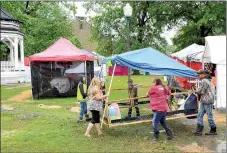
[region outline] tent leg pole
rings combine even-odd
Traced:
[[[129,66],[128,69],[128,81],[129,83],[130,77],[130,72],[131,70]],[[129,89],[130,85],[128,84],[128,95],[130,99],[131,97]]]
[[[108,92],[110,95],[110,91],[112,84],[114,76],[116,65],[116,63],[115,63],[112,75],[110,84]],[[104,109],[103,114],[101,125],[101,129],[103,124],[106,108],[107,108],[109,107],[105,107],[108,105],[108,101],[109,97],[107,97],[106,101],[106,105],[105,105]]]
[[[30,72],[31,82],[31,87],[32,85],[32,81],[33,83],[32,78],[32,73],[31,62],[29,60]],[[33,89],[32,87],[31,93],[32,97],[31,95],[32,99],[32,102],[34,100],[33,93],[32,89],[33,91]]]
[[[87,82],[87,71],[86,60],[84,63],[86,65],[84,67],[85,71],[84,69],[85,73],[85,78],[86,90],[86,94],[87,92],[87,85],[88,87]]]
[[[100,79],[102,75],[103,64],[102,63],[100,72],[98,76],[99,76]]]
[[[107,115],[105,116],[107,116],[108,128],[111,123],[110,117],[109,114],[109,108],[108,103],[106,107],[108,107],[106,109],[106,113]]]
[[[128,82],[130,79],[130,72],[131,70],[128,66]]]

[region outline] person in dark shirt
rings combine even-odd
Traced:
[[[206,74],[205,78],[209,80],[210,82],[212,78],[212,72],[209,70],[205,70],[205,74]]]
[[[133,84],[133,80],[131,78],[128,82],[129,86],[129,89],[128,89],[130,96],[130,98],[134,98],[138,97],[138,93],[137,86],[139,85]],[[140,116],[140,113],[138,105],[138,99],[135,99],[131,101],[130,106],[128,112],[128,116],[130,119],[132,112],[132,107],[131,103],[133,103],[134,106],[136,111],[136,116]]]

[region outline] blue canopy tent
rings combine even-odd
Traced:
[[[111,57],[111,62],[115,65],[114,68],[113,73],[115,70],[116,64],[129,67],[133,69],[144,71],[146,72],[150,72],[154,74],[158,74],[174,76],[179,76],[189,78],[197,78],[197,72],[186,66],[165,55],[158,51],[152,48],[143,48],[145,49],[134,50],[136,51],[131,51],[117,55]],[[184,110],[169,112],[170,116],[172,112],[172,114],[183,113],[190,113],[190,115],[195,116],[197,112],[197,101],[193,100],[193,105],[189,105],[191,106],[185,110]],[[112,72],[112,76],[108,92],[109,94],[111,88],[114,75]],[[108,107],[108,105],[105,105],[102,121],[103,124],[105,114],[106,106]],[[123,119],[121,120],[115,120],[114,122],[117,124],[121,122],[122,121],[126,121]],[[151,116],[149,115],[147,116],[147,122],[151,122],[150,121]],[[109,122],[108,120],[108,125],[112,124],[113,122],[114,121]],[[106,100],[106,104],[108,104],[108,97]],[[125,125],[128,124],[133,124],[133,122],[131,123],[125,123]],[[140,119],[140,117],[136,118],[136,117],[133,119]],[[188,103],[192,103],[191,101],[188,101]],[[116,126],[118,125],[110,125],[112,126]],[[133,121],[132,119],[128,122]],[[141,97],[139,98],[143,98],[145,97]],[[185,104],[186,106],[186,101]],[[101,126],[102,128],[102,123]]]
[[[133,69],[159,74],[174,76],[179,76],[189,78],[197,78],[197,72],[186,66],[163,54],[160,52],[152,48],[143,48],[145,49],[141,49],[124,53],[117,55],[116,55],[111,58],[112,62],[112,63],[116,63],[120,65],[129,67]]]

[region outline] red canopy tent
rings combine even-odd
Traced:
[[[24,57],[24,66],[30,66],[29,59],[28,57]]]
[[[170,57],[183,64],[197,71],[202,68],[202,63],[200,62],[193,62],[195,61],[191,62],[188,61],[186,62],[176,57],[174,57],[170,56]],[[185,89],[190,89],[191,87],[191,85],[195,85],[196,84],[192,84],[190,85],[189,81],[192,80],[196,80],[194,79],[188,79],[181,77],[176,77],[180,86],[181,87]]]
[[[58,61],[94,61],[94,57],[91,55],[85,53],[72,44],[71,42],[64,38],[61,38],[58,40],[53,44],[45,50],[43,52],[35,54],[29,57],[30,62],[37,61],[45,61],[49,62]]]

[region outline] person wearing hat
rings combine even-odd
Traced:
[[[194,134],[197,136],[201,136],[204,127],[203,122],[203,118],[205,114],[206,113],[208,117],[208,122],[210,127],[210,131],[207,133],[204,134],[207,135],[217,135],[216,130],[216,126],[213,115],[213,109],[212,111],[214,100],[215,95],[214,90],[214,88],[212,84],[207,78],[207,71],[202,69],[197,72],[198,74],[198,76],[201,81],[199,87],[195,92],[196,93],[200,96],[200,108],[198,113],[197,126],[196,132]]]
[[[129,79],[128,84],[129,84],[129,88],[128,91],[129,89],[130,98],[134,98],[138,97],[138,91],[137,89],[138,85],[134,84],[133,85],[133,80],[131,79]],[[130,101],[134,103],[134,105],[136,112],[136,116],[140,116],[140,113],[138,105],[138,99],[133,99],[135,100]],[[128,112],[128,116],[130,119],[132,112],[132,105],[130,102],[131,108],[130,106]]]
[[[83,115],[85,115],[85,118],[88,119],[89,119],[89,116],[87,110],[87,105],[86,100],[87,94],[85,93],[86,87],[87,89],[85,82],[84,84],[85,80],[85,77],[81,75],[79,77],[79,82],[77,92],[77,101],[80,102],[80,113],[78,122],[79,121],[83,121]]]
[[[210,70],[205,70],[206,72],[206,77],[209,81],[210,80],[212,79],[211,72]]]

